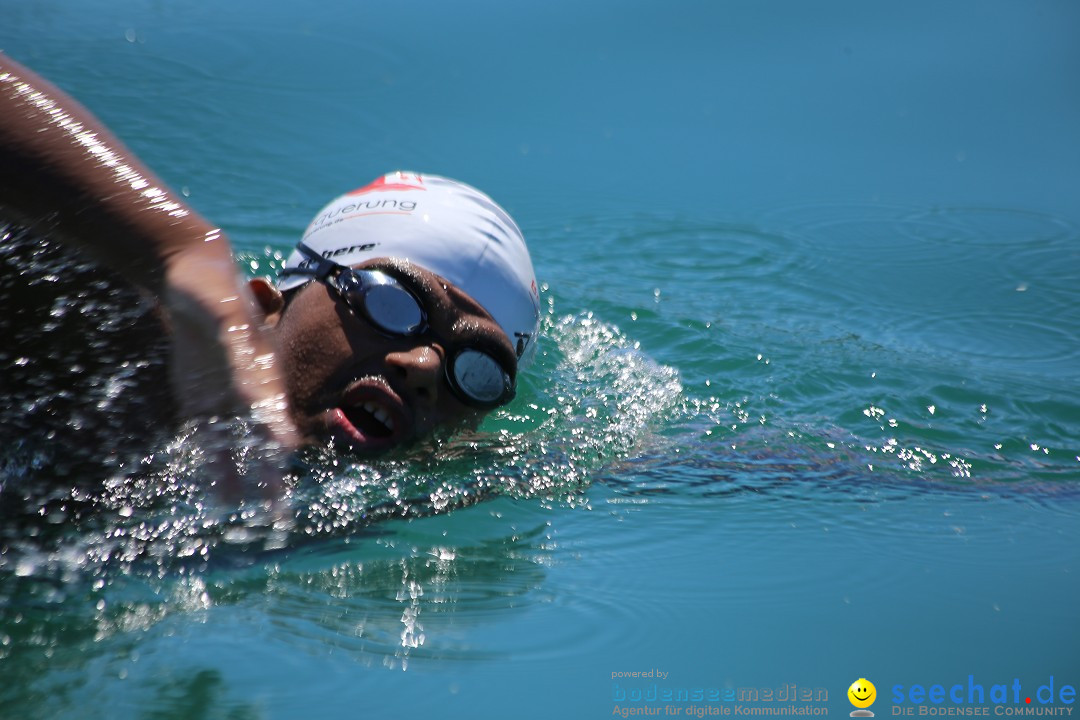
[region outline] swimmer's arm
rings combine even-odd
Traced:
[[[283,383],[277,371],[270,341],[260,332],[261,321],[239,280],[228,239],[184,202],[78,102],[40,76],[0,52],[0,209],[16,220],[80,247],[159,299],[166,311],[173,338],[173,386],[183,414],[190,417],[256,412],[256,425],[283,449],[295,448],[297,438],[286,409]]]
[[[216,234],[217,230],[190,208],[78,102],[40,76],[0,52],[0,206],[25,224],[58,235],[82,248],[135,284],[159,294],[163,292],[170,266],[182,254]],[[218,256],[226,258],[226,243],[211,243]]]

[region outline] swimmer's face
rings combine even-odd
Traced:
[[[284,376],[294,423],[309,441],[333,440],[336,446],[363,453],[376,453],[414,441],[439,427],[465,427],[477,424],[486,412],[462,402],[450,389],[444,365],[449,347],[480,346],[502,361],[511,374],[516,373],[516,357],[509,341],[495,321],[472,298],[441,277],[408,262],[382,258],[353,266],[380,269],[412,288],[424,304],[432,332],[410,337],[388,337],[378,332],[325,285],[314,281],[296,290],[286,308],[268,307],[266,286],[257,294],[268,313],[268,321],[275,327],[280,365]]]
[[[848,690],[849,701],[857,708],[866,708],[873,704],[876,698],[876,689],[874,685],[864,678],[860,678],[851,685]]]

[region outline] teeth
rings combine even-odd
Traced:
[[[390,430],[394,430],[394,423],[387,412],[381,407],[370,401],[362,405],[363,409],[369,413]]]

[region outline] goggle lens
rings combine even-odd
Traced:
[[[487,353],[477,350],[468,348],[461,351],[454,357],[450,374],[453,384],[466,396],[478,404],[491,405],[504,402],[512,391],[510,379],[500,363]]]
[[[420,332],[424,324],[424,314],[415,297],[406,289],[391,278],[381,273],[374,272],[364,273],[372,280],[366,285],[358,281],[355,272],[343,273],[339,285],[343,297],[354,311],[360,311],[374,324],[382,330],[391,334],[408,336]]]

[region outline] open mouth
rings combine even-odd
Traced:
[[[358,406],[353,406],[342,409],[346,419],[364,435],[373,438],[389,438],[394,434],[395,422],[386,408],[372,401],[367,401]]]
[[[407,421],[408,413],[400,398],[381,378],[368,376],[355,382],[346,388],[339,400],[339,405],[327,411],[326,420],[327,426],[333,439],[342,446],[353,451],[370,452],[382,451],[402,442],[410,425]]]

